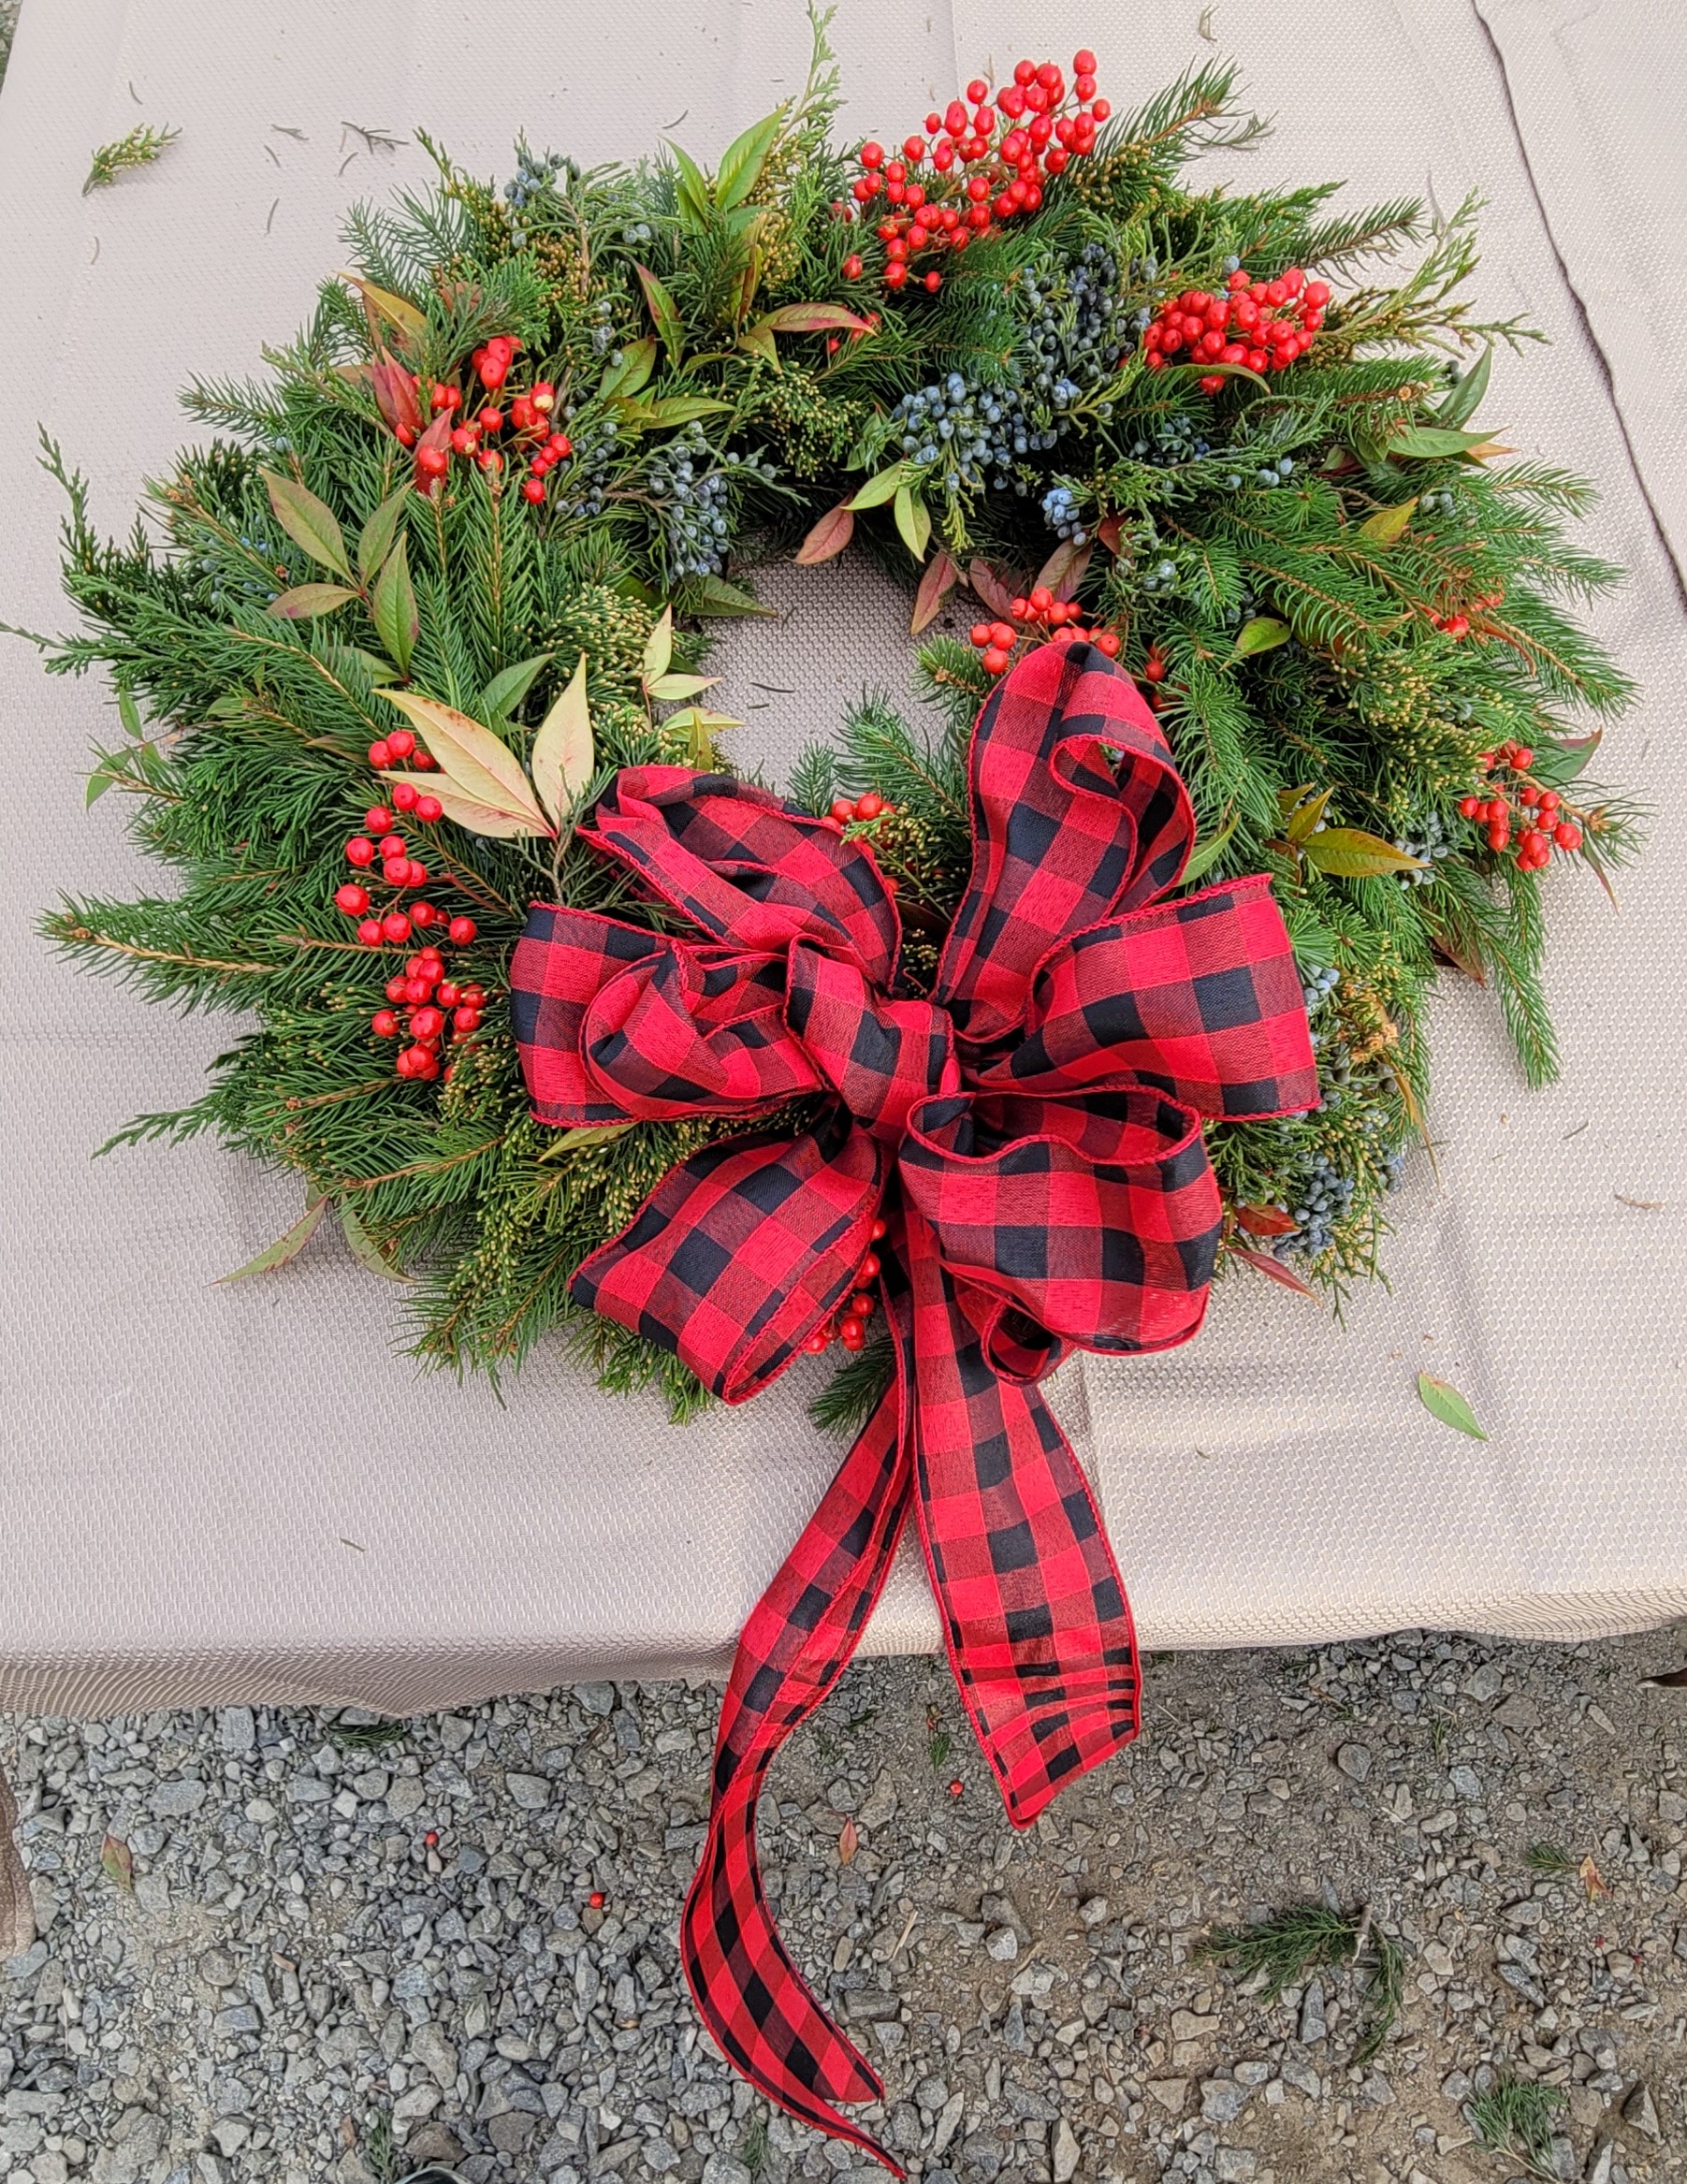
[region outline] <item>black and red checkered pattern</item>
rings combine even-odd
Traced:
[[[974,866],[928,998],[901,981],[896,909],[867,848],[757,788],[671,767],[624,770],[582,834],[696,927],[699,939],[668,937],[567,908],[535,908],[512,965],[512,1005],[535,1116],[562,1128],[696,1114],[759,1115],[798,1093],[830,1095],[820,1121],[794,1138],[752,1132],[709,1146],[670,1172],[625,1230],[578,1269],[574,1299],[672,1348],[727,1402],[764,1388],[837,1310],[882,1219],[880,1290],[897,1376],[745,1629],[721,1716],[710,1833],[681,1926],[684,1962],[701,2014],[733,2064],[787,2109],[897,2165],[832,2104],[877,2096],[879,2081],[791,1964],[764,1899],[755,1856],[756,1798],[778,1746],[826,1696],[853,1652],[912,1508],[958,1686],[1011,1818],[1025,1827],[1063,1784],[1116,1752],[1137,1732],[1139,1677],[1128,1604],[1091,1492],[1036,1384],[1071,1347],[1135,1352],[1186,1341],[1203,1316],[1221,1224],[1201,1119],[1285,1115],[1316,1103],[1316,1073],[1293,954],[1265,879],[1257,877],[1167,901],[1193,846],[1194,816],[1162,735],[1129,678],[1086,644],[1037,649],[1007,676],[982,710],[968,756]]]

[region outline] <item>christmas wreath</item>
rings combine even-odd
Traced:
[[[1520,349],[1529,330],[1473,313],[1474,206],[1433,227],[1413,269],[1364,282],[1357,269],[1423,238],[1412,203],[1341,216],[1324,186],[1235,196],[1179,182],[1193,153],[1250,142],[1223,68],[1193,73],[1135,115],[1112,114],[1089,52],[976,81],[899,146],[834,150],[835,78],[822,35],[807,88],[702,168],[683,152],[591,172],[526,148],[502,195],[440,155],[432,191],[352,218],[350,261],[263,385],[195,385],[186,406],[221,436],[180,457],[128,545],[103,544],[69,470],[65,583],[87,632],[49,644],[55,671],[109,670],[124,728],[88,788],[133,798],[136,838],[179,882],[143,902],[67,900],[45,924],[64,950],[160,997],[249,1019],[191,1108],[139,1117],[114,1143],[204,1133],[301,1176],[307,1210],[241,1276],[292,1259],[331,1209],[367,1266],[410,1283],[421,1356],[497,1372],[555,1329],[586,1347],[607,1387],[660,1381],[675,1409],[751,1394],[803,1351],[845,1350],[819,1409],[861,1429],[822,1506],[745,1629],[724,1711],[709,1835],[681,1929],[687,1975],[722,2051],[792,2111],[890,2159],[832,2106],[879,2084],[785,1955],[755,1869],[755,1800],[772,1756],[848,1662],[912,1512],[973,1726],[1015,1823],[1135,1734],[1138,1667],[1125,1593],[1086,1484],[1036,1385],[1069,1347],[1136,1351],[1185,1340],[1228,1262],[1316,1291],[1369,1271],[1429,1086],[1423,999],[1443,965],[1493,988],[1532,1083],[1555,1067],[1541,976],[1548,896],[1579,865],[1603,881],[1635,843],[1635,815],[1582,773],[1628,685],[1564,608],[1616,579],[1560,528],[1590,497],[1575,476],[1510,456],[1478,422],[1496,342]],[[911,588],[922,721],[869,692],[778,793],[734,773],[705,666],[710,622],[753,612],[756,561],[823,562],[856,541]]]

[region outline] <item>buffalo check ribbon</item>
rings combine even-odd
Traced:
[[[580,833],[694,929],[684,939],[562,906],[534,907],[512,964],[512,1007],[534,1116],[564,1128],[704,1114],[756,1117],[803,1094],[822,1099],[819,1119],[796,1137],[754,1131],[713,1143],[671,1170],[623,1232],[582,1263],[574,1299],[670,1348],[725,1401],[748,1399],[783,1370],[851,1293],[877,1219],[886,1223],[879,1284],[896,1376],[741,1636],[720,1724],[708,1837],[681,1922],[682,1958],[700,2013],[730,2062],[785,2109],[902,2171],[833,2104],[880,2099],[881,2081],[812,1994],[778,1935],[756,1864],[756,1801],[774,1754],[838,1682],[879,1597],[911,1508],[958,1687],[1012,1823],[1025,1827],[1062,1785],[1124,1747],[1139,1727],[1138,1653],[1125,1592],[1089,1486],[1037,1385],[1072,1347],[1136,1353],[1186,1341],[1202,1320],[1222,1225],[1201,1121],[1281,1116],[1316,1104],[1316,1071],[1293,952],[1263,875],[1171,899],[1195,839],[1193,810],[1164,738],[1129,677],[1083,642],[1033,650],[996,687],[978,717],[967,762],[973,869],[927,997],[901,978],[895,900],[865,843],[732,777],[655,765],[623,770]]]

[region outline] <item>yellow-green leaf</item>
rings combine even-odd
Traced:
[[[1220,831],[1197,844],[1181,876],[1181,883],[1192,883],[1204,876],[1215,863],[1237,830],[1239,815],[1232,810]]]
[[[534,788],[547,813],[560,830],[569,808],[590,781],[595,766],[595,750],[587,695],[587,656],[581,653],[573,677],[551,706],[534,741],[531,761]]]
[[[1413,497],[1403,502],[1379,510],[1359,526],[1360,535],[1378,544],[1391,546],[1404,534],[1418,504],[1418,496]]]
[[[729,412],[734,405],[719,398],[675,396],[633,405],[638,414],[638,421],[650,427],[664,429],[685,424],[706,415]]]
[[[930,514],[923,500],[904,484],[899,486],[894,499],[893,512],[899,533],[916,560],[923,560],[930,538],[932,526]]]
[[[681,226],[694,230],[706,226],[712,204],[712,198],[707,181],[694,161],[678,145],[670,143],[668,148],[674,159],[676,172],[676,196]]]
[[[598,1126],[581,1126],[564,1130],[552,1140],[544,1158],[554,1152],[568,1149],[579,1149],[608,1143],[623,1135],[636,1125],[630,1122]]]
[[[844,306],[817,302],[784,305],[766,314],[758,324],[774,332],[810,332],[841,329],[866,332],[871,330],[868,321]]]
[[[408,783],[420,795],[431,795],[439,801],[445,818],[471,832],[491,838],[515,839],[552,834],[550,826],[534,819],[513,815],[501,807],[492,807],[468,795],[441,773],[421,773],[398,769],[382,769],[379,779],[395,783]]]
[[[355,591],[342,586],[321,582],[309,582],[284,590],[271,601],[267,610],[270,615],[283,619],[313,619],[332,613],[358,595]]]
[[[853,494],[847,505],[851,509],[858,511],[883,504],[891,500],[903,486],[906,467],[898,462],[870,478]]]
[[[1349,878],[1382,876],[1422,867],[1423,861],[1405,854],[1379,837],[1357,829],[1331,827],[1310,836],[1301,846],[1306,860],[1319,870],[1332,876]]]
[[[1257,616],[1243,624],[1237,634],[1235,648],[1236,657],[1247,657],[1277,648],[1288,641],[1293,633],[1287,624],[1273,617]]]
[[[715,685],[721,678],[687,673],[670,673],[661,677],[647,686],[649,696],[666,702],[676,702],[695,696],[703,691]]]
[[[1471,369],[1462,376],[1434,413],[1437,423],[1443,427],[1455,429],[1466,425],[1486,393],[1491,371],[1492,348],[1491,342]]]
[[[737,336],[737,346],[781,370],[774,331],[764,326],[747,328]]]
[[[357,289],[372,319],[385,320],[411,346],[418,349],[425,341],[429,330],[425,314],[406,299],[371,283],[357,274],[343,270],[339,276]]]
[[[855,520],[850,503],[846,502],[832,509],[816,522],[805,538],[793,558],[799,565],[811,565],[822,562],[843,551],[852,536]]]
[[[714,736],[720,730],[734,728],[742,723],[735,719],[692,706],[668,716],[662,724],[665,731],[680,731],[686,735],[691,764],[706,768],[715,762]]]
[[[647,688],[667,672],[673,656],[673,608],[667,605],[649,634],[644,650],[641,666],[641,677]]]
[[[295,479],[260,468],[275,517],[283,529],[311,558],[351,582],[352,575],[341,527],[331,509]]]
[[[390,552],[405,505],[414,491],[414,486],[407,481],[375,509],[363,527],[358,543],[358,568],[366,584],[372,580]]]
[[[303,1216],[279,1239],[234,1272],[219,1278],[219,1286],[242,1280],[284,1265],[298,1255],[313,1234],[323,1216],[327,1201],[319,1198],[312,1201]]]
[[[1457,456],[1484,444],[1487,436],[1480,432],[1456,430],[1440,427],[1407,425],[1391,433],[1386,444],[1388,456],[1430,459]]]
[[[685,581],[684,590],[687,611],[699,617],[728,618],[762,617],[777,619],[776,610],[762,604],[749,591],[717,575],[710,574]]]
[[[134,1888],[133,1857],[130,1847],[125,1841],[108,1831],[103,1838],[101,1852],[101,1866],[108,1878],[123,1891],[132,1894]]]
[[[508,716],[528,693],[538,676],[554,655],[548,651],[522,660],[500,672],[487,686],[482,695],[481,707],[488,721]]]
[[[604,399],[633,396],[647,384],[655,368],[659,344],[653,337],[643,337],[623,346],[620,364],[611,367],[599,389]]]
[[[1486,1442],[1489,1437],[1477,1420],[1466,1398],[1449,1383],[1421,1373],[1418,1376],[1418,1388],[1419,1398],[1425,1408],[1440,1421],[1471,1437]]]
[[[1327,789],[1297,805],[1288,819],[1285,829],[1287,841],[1298,846],[1303,845],[1316,831],[1333,794],[1332,790]]]
[[[517,830],[549,835],[552,830],[534,796],[531,786],[514,752],[486,727],[451,707],[412,692],[385,690],[377,693],[402,712],[414,727],[447,779],[469,800],[508,819],[528,823]]]
[[[749,198],[761,176],[767,156],[777,139],[787,107],[783,103],[774,112],[746,129],[728,146],[718,166],[713,192],[715,205],[728,211]]]
[[[407,673],[419,625],[417,604],[408,567],[406,538],[400,535],[384,562],[372,594],[371,610],[375,628],[389,656],[401,673]]]
[[[339,1209],[343,1233],[354,1257],[369,1270],[390,1281],[404,1283],[411,1278],[394,1266],[348,1202],[342,1201]]]
[[[683,328],[678,313],[665,285],[650,269],[635,261],[634,268],[653,320],[671,364],[677,368],[683,352]]]

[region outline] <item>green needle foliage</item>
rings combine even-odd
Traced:
[[[1404,1957],[1398,1944],[1376,1928],[1365,1914],[1347,1914],[1317,1901],[1292,1905],[1243,1929],[1214,1929],[1201,1945],[1200,1956],[1227,1966],[1244,1980],[1263,1973],[1265,1998],[1274,2001],[1287,1987],[1302,1985],[1317,1970],[1346,1968],[1369,1958],[1364,1989],[1365,2027],[1353,2051],[1353,2061],[1362,2064],[1375,2057],[1398,2018],[1403,1992]]]
[[[1565,2104],[1566,2094],[1555,2086],[1502,2075],[1489,2090],[1475,2096],[1470,2104],[1470,2119],[1484,2148],[1521,2160],[1532,2174],[1549,2178],[1561,2174],[1553,2159],[1553,2119]]]
[[[370,1023],[406,949],[361,947],[333,902],[348,839],[383,792],[366,754],[399,721],[387,690],[447,705],[493,730],[521,764],[583,654],[591,738],[569,821],[628,763],[714,764],[730,727],[646,673],[664,607],[677,616],[672,674],[695,676],[714,620],[758,611],[747,575],[871,486],[844,531],[920,592],[924,624],[960,575],[992,619],[1043,574],[1150,687],[1200,819],[1200,884],[1269,871],[1306,983],[1325,1099],[1310,1117],[1214,1131],[1231,1256],[1334,1289],[1374,1266],[1386,1200],[1430,1090],[1423,998],[1448,964],[1492,990],[1533,1083],[1555,1066],[1543,980],[1546,901],[1584,863],[1604,881],[1635,845],[1635,813],[1581,771],[1629,686],[1574,618],[1617,574],[1566,535],[1591,494],[1563,471],[1508,459],[1477,428],[1492,352],[1529,339],[1469,305],[1475,207],[1432,232],[1408,201],[1343,214],[1329,189],[1189,191],[1188,157],[1258,138],[1222,67],[1191,74],[1050,179],[1042,206],[951,259],[940,290],[879,294],[880,240],[842,217],[855,167],[835,142],[836,75],[821,24],[806,90],[703,170],[681,153],[590,171],[522,144],[502,192],[435,153],[431,189],[351,216],[348,264],[258,381],[196,383],[184,400],[203,436],[157,482],[126,541],[95,534],[81,477],[49,447],[67,501],[65,580],[80,629],[45,645],[51,672],[104,671],[118,706],[88,796],[123,798],[135,839],[168,878],[143,900],[65,899],[45,928],[66,954],[157,1000],[237,1019],[203,1097],[182,1112],[140,1115],[113,1143],[200,1134],[298,1175],[304,1199],[338,1208],[377,1269],[405,1278],[417,1355],[498,1373],[559,1333],[615,1389],[655,1384],[682,1415],[702,1392],[669,1355],[571,1306],[568,1280],[675,1162],[727,1128],[703,1119],[577,1141],[530,1120],[505,1003],[509,956],[532,901],[561,899],[661,927],[666,916],[571,835],[495,837],[446,819],[411,835],[439,910],[478,926],[451,973],[487,991],[482,1024],[440,1082],[402,1082]],[[965,747],[989,680],[978,650],[937,624],[918,661],[919,725],[872,691],[797,768],[789,794],[810,810],[873,789],[894,809],[857,823],[900,887],[910,983],[928,984],[968,861]],[[1333,290],[1313,349],[1285,371],[1202,389],[1190,368],[1148,369],[1140,335],[1170,296],[1219,289],[1238,264],[1263,280],[1295,264]],[[473,357],[498,335],[520,344],[503,396],[546,382],[572,450],[532,502],[506,425],[502,470],[457,455],[432,492],[405,437],[400,395],[425,424],[436,382],[480,406]],[[1583,841],[1544,875],[1521,870],[1458,810],[1508,745],[1535,754],[1495,780],[1552,786]],[[848,1367],[826,1415],[851,1424],[884,1379],[880,1349]]]

